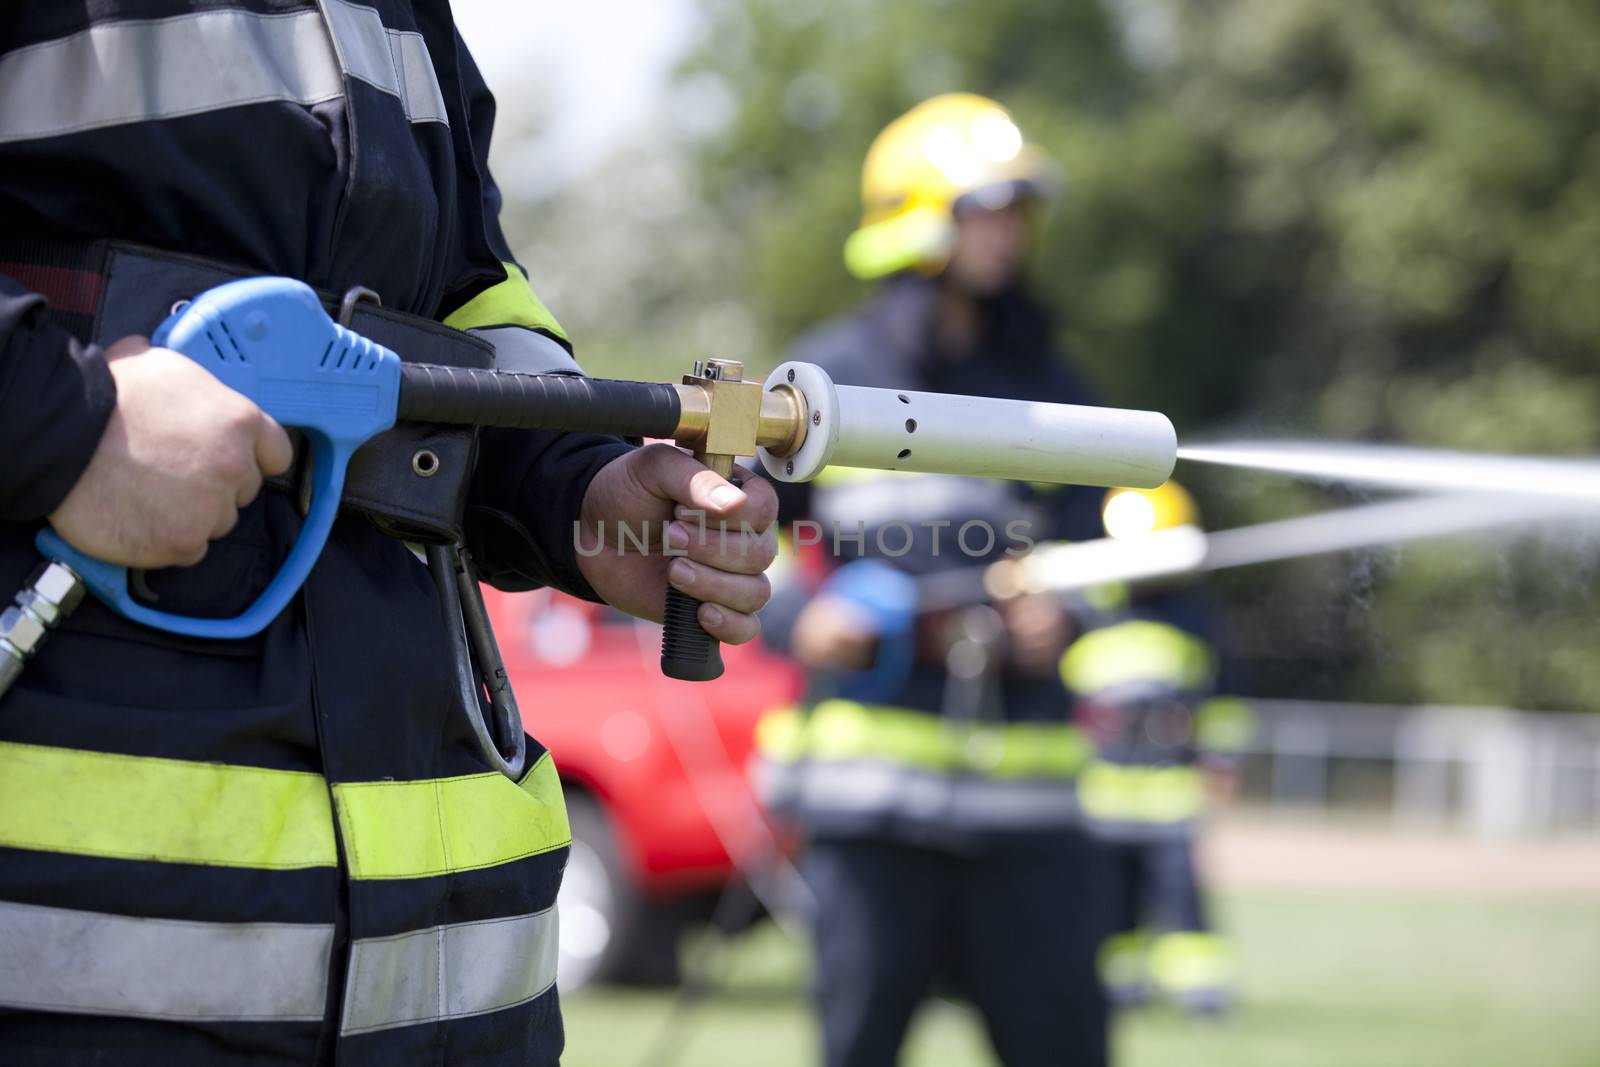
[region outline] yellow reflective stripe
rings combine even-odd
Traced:
[[[1235,753],[1245,748],[1256,734],[1256,718],[1253,708],[1245,701],[1235,697],[1217,697],[1201,702],[1195,713],[1195,733],[1198,746],[1204,750],[1216,753]]]
[[[1099,762],[1082,773],[1079,795],[1082,808],[1091,819],[1108,822],[1174,823],[1196,818],[1204,808],[1204,781],[1195,767],[1186,765],[1163,767],[1133,766]]]
[[[1198,689],[1210,684],[1216,669],[1214,657],[1205,643],[1192,634],[1171,625],[1136,619],[1089,632],[1075,641],[1062,658],[1060,669],[1063,682],[1078,693],[1091,693],[1124,683],[1147,682],[1167,684],[1182,689]]]
[[[865,468],[857,468],[834,465],[830,465],[823,468],[811,481],[813,487],[820,488],[880,480],[887,482],[893,479],[917,476],[919,472],[889,471]]]
[[[1158,986],[1168,993],[1179,993],[1224,988],[1232,985],[1237,975],[1237,967],[1230,945],[1218,935],[1205,932],[1182,931],[1164,934],[1154,940],[1149,953],[1149,969]]]
[[[976,772],[995,778],[1071,777],[1089,761],[1093,749],[1079,730],[1067,723],[954,724],[938,715],[895,707],[871,706],[844,700],[823,701],[805,716],[789,710],[768,715],[758,727],[757,746],[768,758],[782,762],[806,757],[833,761],[878,760],[926,770]]]
[[[822,759],[884,758],[916,766],[936,769],[953,768],[958,762],[958,752],[944,732],[940,718],[934,715],[892,708],[870,707],[845,700],[829,700],[812,709],[806,726],[806,750],[809,755]]]
[[[789,762],[799,758],[804,752],[804,723],[797,708],[791,706],[767,712],[758,720],[754,734],[754,744],[757,751],[768,758],[780,762]]]
[[[0,742],[0,846],[69,854],[212,866],[283,869],[335,866],[337,857],[327,785],[319,774]]]
[[[352,879],[392,879],[427,877],[494,866],[558,849],[572,840],[559,777],[548,752],[518,784],[495,772],[431,780],[336,783],[332,790]]]
[[[1096,611],[1107,614],[1125,609],[1128,605],[1132,595],[1126,582],[1111,582],[1081,590],[1080,595],[1089,606]]]
[[[1114,934],[1103,943],[1098,954],[1098,964],[1103,981],[1114,987],[1125,987],[1139,985],[1146,978],[1146,955],[1148,948],[1148,936],[1142,931],[1135,930]]]
[[[507,275],[506,279],[482,291],[443,320],[445,325],[461,330],[499,326],[519,326],[547,332],[564,341],[569,339],[555,318],[533,291],[526,277],[514,263],[502,263]]]
[[[968,745],[969,760],[976,763],[991,776],[1004,778],[1023,777],[1067,777],[1075,775],[1089,762],[1093,752],[1092,745],[1077,728],[1069,724],[1025,722],[976,729]],[[989,763],[984,767],[984,749],[987,745]]]

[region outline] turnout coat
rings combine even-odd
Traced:
[[[433,582],[411,551],[360,518],[341,518],[300,598],[257,638],[222,642],[191,640],[132,625],[88,600],[47,643],[0,705],[0,1058],[9,1063],[556,1063],[563,1044],[555,982],[555,897],[570,838],[554,765],[535,741],[519,783],[487,768],[461,708]],[[442,0],[99,0],[92,4],[13,4],[0,11],[0,453],[0,590],[8,597],[39,561],[31,538],[88,463],[114,405],[114,385],[91,332],[98,279],[43,250],[107,238],[206,257],[251,273],[291,275],[334,293],[359,284],[379,292],[386,306],[484,332],[504,365],[576,372],[563,337],[515,264],[497,222],[499,195],[485,165],[495,106]],[[595,435],[486,431],[468,501],[469,546],[491,580],[510,588],[546,584],[592,597],[576,568],[570,526],[593,473],[629,446]],[[217,616],[236,614],[265,585],[299,528],[291,497],[265,491],[199,566],[147,576],[163,610]]]

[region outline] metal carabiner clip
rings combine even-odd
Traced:
[[[513,781],[521,781],[526,763],[526,736],[522,728],[520,713],[488,617],[481,592],[464,549],[456,545],[431,545],[426,548],[427,563],[439,593],[444,624],[457,683],[460,706],[487,762]],[[343,293],[337,317],[338,324],[350,328],[356,308],[365,301],[381,307],[381,297],[369,288],[354,285]],[[485,693],[489,702],[487,718],[483,707]]]
[[[492,630],[479,586],[464,548],[454,545],[431,545],[426,548],[427,562],[439,593],[445,629],[453,650],[451,656],[457,679],[460,706],[487,762],[513,781],[520,781],[526,769],[527,750],[520,712]],[[489,704],[487,718],[482,702],[486,693]]]

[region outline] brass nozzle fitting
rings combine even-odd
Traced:
[[[804,443],[807,425],[805,400],[793,386],[783,385],[767,392],[761,382],[744,380],[741,361],[710,359],[696,362],[694,369],[676,388],[680,402],[680,415],[675,440],[692,449],[698,459],[725,477],[730,474],[735,456],[754,456],[758,447],[764,447],[781,456],[792,455]]]

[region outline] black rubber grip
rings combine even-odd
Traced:
[[[397,417],[403,421],[620,434],[624,436],[670,438],[676,433],[680,412],[679,398],[672,385],[599,379],[563,374],[534,374],[409,363],[402,365]]]
[[[663,622],[661,657],[661,672],[668,677],[689,681],[708,681],[720,677],[724,671],[719,642],[706,633],[697,618],[698,601],[674,587],[668,586]]]

